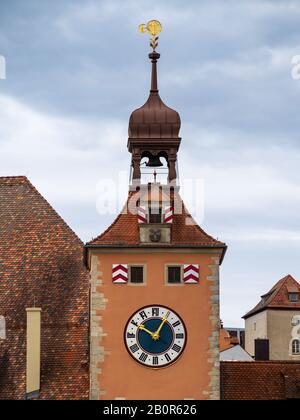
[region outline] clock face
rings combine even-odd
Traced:
[[[125,329],[125,341],[128,352],[135,360],[143,365],[154,368],[164,367],[176,361],[182,353],[186,344],[186,331],[184,323],[180,317],[175,312],[168,308],[163,306],[156,305],[142,308],[135,313],[129,320]]]

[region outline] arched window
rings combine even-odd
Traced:
[[[6,323],[5,318],[4,316],[0,316],[0,340],[5,340],[6,338]]]
[[[295,355],[299,355],[300,353],[300,340],[298,339],[294,339],[292,343],[292,353]]]

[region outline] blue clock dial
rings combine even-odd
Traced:
[[[176,361],[183,352],[186,344],[186,331],[185,326],[181,318],[172,310],[163,306],[157,305],[143,308],[138,311],[131,317],[126,326],[125,331],[125,341],[128,352],[137,362],[149,367],[157,368],[166,366]]]
[[[165,352],[171,347],[174,342],[175,335],[174,330],[169,323],[166,322],[163,326],[161,330],[159,339],[154,340],[150,334],[142,330],[139,330],[137,338],[141,348],[150,354],[160,354]],[[162,321],[162,318],[154,318],[156,319],[151,319],[144,322],[142,325],[150,331],[153,332],[157,331]]]

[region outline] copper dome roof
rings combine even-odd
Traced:
[[[162,139],[178,139],[181,123],[180,117],[178,112],[166,106],[159,96],[157,84],[157,67],[156,63],[160,56],[156,51],[148,55],[152,62],[152,79],[150,95],[147,101],[143,106],[136,110],[131,115],[129,125],[129,138],[136,139],[145,139],[149,138]]]

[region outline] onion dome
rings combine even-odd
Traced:
[[[145,140],[150,139],[178,139],[181,123],[180,117],[178,112],[168,107],[161,99],[159,95],[157,76],[157,62],[161,55],[155,51],[154,51],[148,55],[152,63],[152,75],[150,95],[146,103],[140,108],[134,111],[131,115],[129,125],[129,139],[141,139]]]

